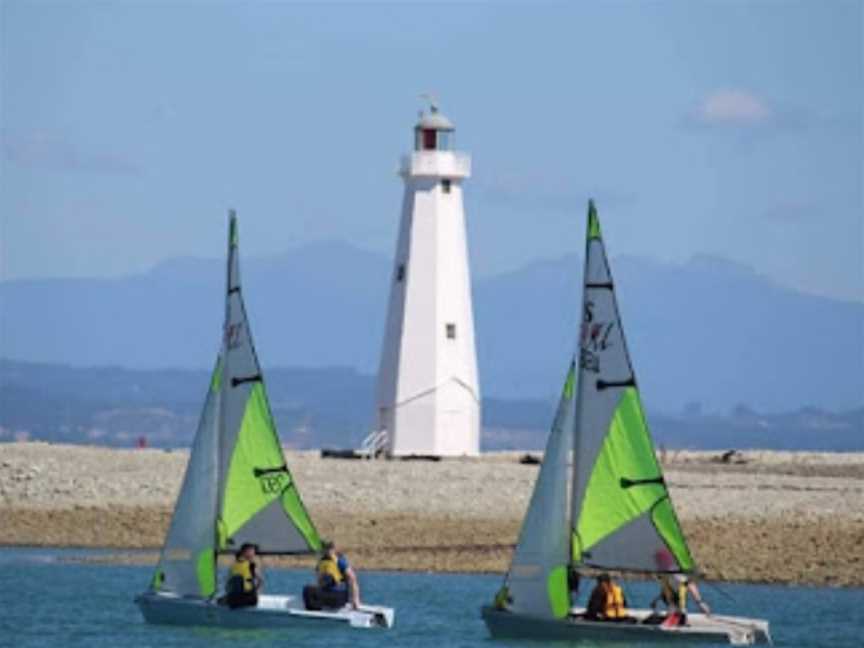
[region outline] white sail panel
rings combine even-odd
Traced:
[[[154,589],[171,591],[184,596],[211,596],[215,590],[215,534],[214,521],[216,514],[217,490],[217,451],[221,389],[221,361],[218,359],[193,443],[185,474],[153,582]]]
[[[516,612],[547,618],[560,618],[567,615],[569,608],[568,572],[569,548],[568,513],[567,509],[569,458],[574,417],[574,395],[575,361],[570,367],[550,434],[542,463],[513,557],[507,580],[511,600],[510,609]]]

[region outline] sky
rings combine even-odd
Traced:
[[[596,198],[611,255],[630,254],[677,262],[708,254],[744,264],[786,286],[819,295],[864,302],[864,47],[864,4],[857,1],[681,1],[544,4],[303,4],[248,2],[3,2],[0,54],[0,278],[113,277],[143,272],[166,259],[183,256],[217,258],[223,254],[227,208],[239,210],[245,256],[275,255],[320,239],[339,239],[390,257],[395,246],[402,187],[396,172],[399,155],[409,151],[422,93],[432,93],[456,126],[456,147],[472,154],[474,175],[464,187],[472,268],[481,277],[582,250],[586,200]]]

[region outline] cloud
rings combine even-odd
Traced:
[[[739,89],[722,89],[713,92],[703,98],[689,117],[688,122],[703,126],[727,126],[748,127],[761,125],[770,122],[774,117],[773,112],[762,99],[747,91]]]
[[[140,168],[132,161],[114,152],[82,152],[66,139],[43,131],[36,131],[22,136],[11,136],[4,133],[2,139],[3,156],[10,162],[19,166],[43,168],[58,171],[71,171],[107,174],[134,175],[140,173]]]

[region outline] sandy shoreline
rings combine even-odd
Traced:
[[[745,452],[747,463],[736,466],[712,462],[716,453],[668,452],[664,471],[695,557],[708,579],[864,587],[864,453]],[[428,462],[367,462],[321,459],[313,452],[287,452],[287,459],[306,503],[322,535],[336,538],[360,568],[432,571],[503,571],[508,564],[538,468],[517,463],[518,453],[497,453],[474,459]],[[155,550],[151,553],[115,557],[120,561],[152,562],[161,545],[188,455],[185,451],[129,450],[30,443],[0,444],[0,545],[100,547]],[[285,561],[285,564],[310,565],[308,557]]]

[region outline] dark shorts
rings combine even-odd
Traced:
[[[348,603],[348,592],[347,588],[343,588],[323,589],[315,585],[306,585],[303,590],[303,598],[306,609],[315,611],[325,609],[341,608]]]
[[[252,591],[250,592],[241,592],[228,594],[225,598],[226,604],[232,609],[244,607],[253,607],[258,605],[258,597],[257,592]]]

